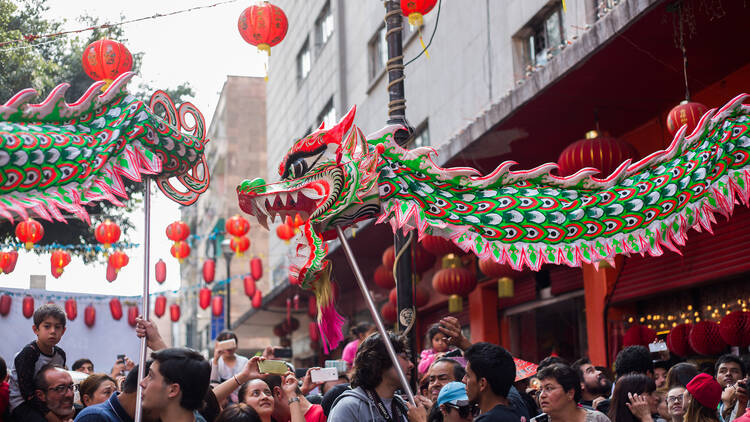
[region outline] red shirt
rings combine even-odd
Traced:
[[[737,417],[733,422],[750,422],[750,408],[748,408],[745,413],[741,416]]]
[[[313,404],[307,411],[304,416],[306,422],[326,422],[327,419],[323,411],[322,406],[317,404]]]
[[[6,382],[0,382],[0,421],[2,421],[2,415],[7,411],[9,404],[9,384]]]

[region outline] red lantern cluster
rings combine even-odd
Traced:
[[[638,155],[635,149],[628,143],[609,136],[601,136],[597,131],[589,131],[584,139],[579,140],[567,146],[558,158],[559,174],[565,176],[571,175],[585,167],[592,167],[600,170],[599,177],[604,178],[611,174],[627,159],[636,159]]]
[[[66,251],[62,250],[56,250],[52,252],[50,259],[52,275],[56,278],[59,278],[62,274],[65,267],[71,262],[71,258],[70,254]]]
[[[685,100],[675,107],[668,113],[667,122],[667,128],[671,136],[675,136],[677,132],[682,126],[686,125],[687,127],[684,133],[686,136],[691,134],[694,131],[703,115],[708,111],[708,107],[700,103],[692,102]]]
[[[744,311],[735,311],[723,316],[719,325],[719,333],[724,342],[733,346],[737,346],[742,349],[746,349],[750,344],[750,312]]]
[[[7,274],[11,273],[14,269],[18,258],[18,252],[14,250],[7,252],[0,252],[0,274],[4,273]]]
[[[235,237],[230,240],[230,247],[238,256],[242,257],[247,250],[248,250],[250,246],[250,242],[249,237],[243,236],[241,237]]]
[[[668,347],[669,351],[680,357],[687,357],[695,354],[695,352],[690,345],[689,340],[689,335],[692,328],[692,324],[678,324],[670,330],[666,338],[666,343]]]
[[[628,346],[639,345],[646,346],[656,339],[656,331],[640,324],[633,324],[626,332],[623,339],[623,346]]]
[[[115,243],[119,240],[121,233],[119,226],[115,223],[108,219],[98,224],[95,230],[95,236],[98,242],[102,243],[104,248],[110,248],[111,244]]]
[[[272,4],[266,2],[262,4],[251,6],[244,10],[241,14],[238,21],[238,29],[243,39],[248,43],[257,47],[259,51],[266,51],[270,56],[270,48],[281,42],[285,37],[288,27],[288,21],[282,9]]]
[[[245,234],[250,230],[250,224],[246,219],[239,215],[235,215],[228,219],[225,224],[225,231],[233,236],[230,242],[231,249],[239,256],[243,255],[250,245],[250,240]]]
[[[190,234],[190,230],[187,224],[181,221],[176,221],[167,226],[166,231],[167,238],[174,242],[174,243],[170,250],[171,253],[181,264],[186,257],[190,255],[190,248],[186,241],[186,240]]]
[[[440,293],[449,296],[449,312],[460,312],[463,308],[463,300],[462,296],[465,296],[475,289],[477,283],[476,276],[470,271],[462,266],[460,258],[452,254],[443,256],[442,269],[436,272],[432,279],[434,289]]]
[[[88,45],[84,51],[82,58],[82,62],[83,68],[87,75],[93,79],[98,81],[103,80],[107,82],[105,88],[115,79],[122,74],[131,70],[133,63],[132,55],[124,45],[116,41],[105,39],[101,39]]]
[[[129,259],[128,255],[124,252],[120,251],[115,251],[109,256],[108,261],[109,265],[114,268],[115,272],[119,272],[121,268],[125,266],[129,263]]]
[[[701,321],[694,324],[693,325],[688,338],[690,346],[699,354],[704,355],[711,356],[720,354],[726,349],[727,345],[723,340],[720,334],[719,325],[712,321]]]
[[[33,248],[34,244],[40,241],[44,235],[44,230],[41,224],[37,221],[31,218],[28,218],[17,225],[15,230],[16,236],[20,242],[24,243],[26,249],[29,250]]]

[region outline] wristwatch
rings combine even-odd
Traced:
[[[293,397],[288,400],[288,404],[290,405],[295,402],[299,403],[300,401],[299,397]]]

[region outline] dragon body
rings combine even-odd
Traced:
[[[95,82],[79,100],[72,104],[65,103],[64,95],[69,86],[65,84],[58,85],[41,104],[29,103],[38,94],[32,89],[21,91],[0,107],[0,216],[12,220],[14,216],[27,217],[30,211],[43,219],[65,221],[65,212],[88,222],[89,218],[84,205],[106,199],[117,205],[122,205],[118,198],[127,198],[121,175],[138,183],[145,176],[153,177],[162,191],[172,199],[184,205],[192,204],[208,187],[209,174],[204,155],[204,120],[199,111],[188,102],[177,108],[165,93],[157,90],[149,105],[127,93],[126,86],[134,74],[130,72],[120,76],[102,93],[105,82]],[[164,119],[154,111],[154,107],[164,107]],[[186,116],[193,117],[188,123]]]
[[[613,174],[597,179],[598,170],[587,167],[566,178],[551,173],[558,165],[546,164],[530,170],[512,171],[513,162],[505,162],[485,176],[470,168],[441,168],[433,163],[433,148],[404,149],[395,143],[393,135],[400,126],[388,126],[366,138],[353,124],[354,109],[331,129],[322,128],[295,143],[280,165],[281,182],[267,185],[263,180],[244,181],[237,189],[240,207],[265,225],[267,218],[301,215],[306,221],[292,253],[290,280],[317,292],[323,338],[335,347],[341,337],[338,316],[332,309],[332,300],[327,288],[329,270],[326,241],[332,237],[335,225],[349,225],[362,219],[376,217],[378,222],[390,222],[394,230],[416,230],[420,239],[425,233],[446,237],[465,251],[520,269],[527,267],[535,271],[547,263],[573,266],[605,260],[612,262],[616,254],[647,253],[660,256],[665,248],[679,253],[678,247],[685,244],[688,228],[711,230],[715,212],[730,216],[737,197],[747,206],[750,192],[750,107],[743,105],[744,94],[718,110],[709,110],[691,134],[682,126],[668,149],[656,152],[637,162],[624,161]]]

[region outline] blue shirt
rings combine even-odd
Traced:
[[[118,400],[118,393],[114,393],[108,400],[102,403],[86,407],[75,417],[75,422],[133,422],[133,420],[127,413]]]

